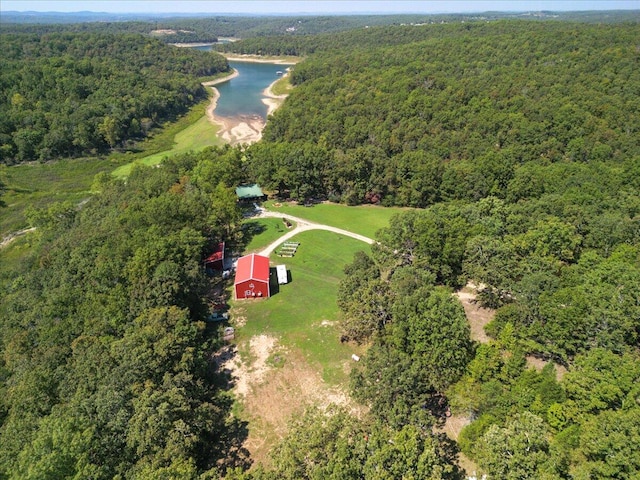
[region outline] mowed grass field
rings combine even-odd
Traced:
[[[348,206],[332,203],[322,203],[307,207],[293,203],[281,203],[270,201],[265,203],[265,207],[272,211],[307,219],[311,221],[340,228],[375,239],[375,234],[381,227],[387,227],[392,216],[410,209],[407,208],[393,207],[383,207],[374,205]]]
[[[225,143],[217,135],[219,127],[211,123],[205,115],[194,123],[175,134],[173,148],[142,158],[121,166],[112,172],[113,176],[124,177],[128,176],[134,164],[143,164],[149,166],[159,164],[166,157],[186,153],[190,151],[199,151],[209,146],[216,146]]]
[[[263,218],[261,219],[253,219],[245,221],[243,225],[243,230],[247,243],[245,250],[245,254],[254,253],[270,244],[282,236],[295,227],[295,223],[289,228],[286,227],[282,219],[276,218]]]
[[[237,342],[241,343],[256,335],[266,334],[277,338],[279,344],[288,349],[297,349],[312,367],[319,371],[324,381],[331,385],[345,385],[348,380],[345,363],[349,362],[355,347],[340,342],[339,322],[341,315],[336,303],[339,282],[344,276],[343,267],[352,261],[356,251],[370,251],[370,245],[329,231],[313,230],[304,232],[291,239],[301,243],[294,258],[281,258],[275,255],[270,256],[272,265],[284,264],[290,273],[291,283],[279,286],[279,291],[269,299],[259,300],[239,300],[234,302],[234,311],[239,312],[246,318],[246,324],[237,330]],[[253,244],[256,248],[264,247],[273,240],[257,235]],[[260,219],[255,222],[269,222],[274,219]]]

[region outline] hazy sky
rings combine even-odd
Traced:
[[[409,1],[387,0],[353,0],[349,1],[325,0],[269,0],[186,0],[181,1],[153,0],[0,0],[0,11],[46,11],[69,12],[86,11],[120,13],[218,13],[284,14],[303,13],[311,14],[332,13],[453,13],[496,11],[532,11],[547,10],[564,11],[630,9],[640,9],[640,0],[419,0]]]

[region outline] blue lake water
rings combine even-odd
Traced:
[[[239,75],[232,79],[216,86],[220,94],[215,111],[216,116],[227,117],[247,117],[259,116],[266,121],[268,107],[262,102],[263,92],[269,85],[279,78],[276,72],[285,70],[286,66],[277,64],[248,62],[228,61],[231,67],[238,71]],[[211,46],[195,47],[200,50],[211,50]]]
[[[230,66],[238,71],[239,75],[232,79],[216,86],[220,94],[215,112],[218,116],[229,117],[258,115],[266,120],[268,107],[262,102],[263,92],[268,86],[279,78],[276,72],[281,71],[285,68],[283,65],[262,63],[241,62],[229,61]]]

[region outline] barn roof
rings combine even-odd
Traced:
[[[261,189],[256,183],[252,185],[248,185],[240,186],[236,187],[236,194],[239,199],[244,199],[259,198],[264,196],[264,195]]]
[[[224,260],[224,253],[225,243],[221,242],[214,247],[214,251],[204,260],[204,264],[212,263]]]
[[[269,259],[270,258],[255,254],[251,254],[238,259],[235,278],[235,284],[237,284],[249,280],[254,280],[266,282],[269,282]]]

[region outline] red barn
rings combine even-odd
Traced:
[[[237,263],[234,287],[236,299],[251,298],[266,298],[270,296],[269,281],[269,258],[255,254],[250,254],[239,259]]]
[[[225,244],[226,243],[222,242],[215,246],[213,252],[204,260],[204,264],[205,268],[215,270],[223,270],[224,264],[224,256]]]

